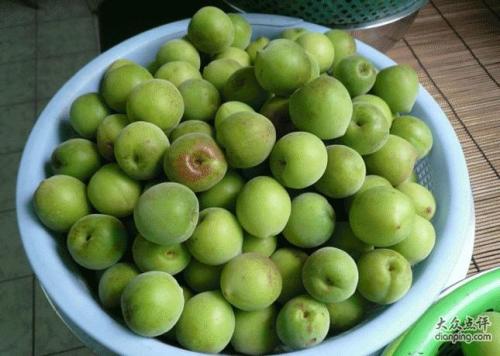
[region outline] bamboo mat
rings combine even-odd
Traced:
[[[463,148],[469,171],[476,209],[476,233],[473,257],[469,270],[469,275],[500,265],[500,83],[500,0],[434,0],[422,9],[404,39],[388,52],[389,56],[398,62],[405,62],[411,64],[418,70],[421,83],[434,97],[446,113],[458,136]]]

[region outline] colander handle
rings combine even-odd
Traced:
[[[489,309],[500,310],[500,268],[496,268],[478,276],[450,293],[432,305],[420,319],[402,335],[384,350],[383,356],[400,355],[437,355],[440,346],[445,341],[436,341],[435,336],[439,331],[436,327],[441,318],[448,321],[456,317],[462,320],[465,315],[475,316]]]

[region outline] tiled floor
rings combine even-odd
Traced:
[[[15,219],[14,200],[16,172],[23,145],[38,114],[58,88],[79,68],[99,53],[96,22],[90,11],[86,0],[38,0],[39,10],[28,7],[22,0],[0,0],[0,159],[0,236],[0,355],[92,355],[72,334],[53,311],[34,278],[21,246]]]

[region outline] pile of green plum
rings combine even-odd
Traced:
[[[419,84],[415,71],[407,65],[395,65],[378,71],[368,59],[356,54],[356,43],[348,33],[339,30],[317,33],[300,28],[286,29],[278,40],[261,37],[251,42],[252,28],[241,15],[227,14],[215,7],[204,7],[193,15],[185,37],[167,41],[158,50],[155,61],[145,67],[125,58],[113,62],[102,77],[99,93],[87,93],[77,98],[70,108],[69,121],[77,136],[58,145],[51,157],[52,176],[41,182],[34,195],[34,208],[41,222],[50,230],[67,234],[67,247],[72,258],[85,269],[99,271],[98,295],[104,309],[120,311],[127,326],[138,335],[160,338],[193,351],[218,353],[230,345],[237,352],[252,355],[310,347],[323,341],[328,334],[337,334],[357,325],[374,306],[392,304],[404,296],[412,285],[412,266],[426,258],[434,247],[435,232],[431,221],[437,207],[431,191],[416,182],[414,164],[432,149],[432,133],[421,119],[408,115],[416,100]]]

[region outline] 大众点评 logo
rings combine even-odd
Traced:
[[[450,320],[446,319],[441,316],[436,323],[434,339],[437,341],[448,342],[454,344],[458,342],[463,342],[467,343],[476,342],[490,342],[492,339],[492,334],[487,332],[491,322],[487,315],[481,315],[474,317],[467,315],[462,318],[454,317]]]

